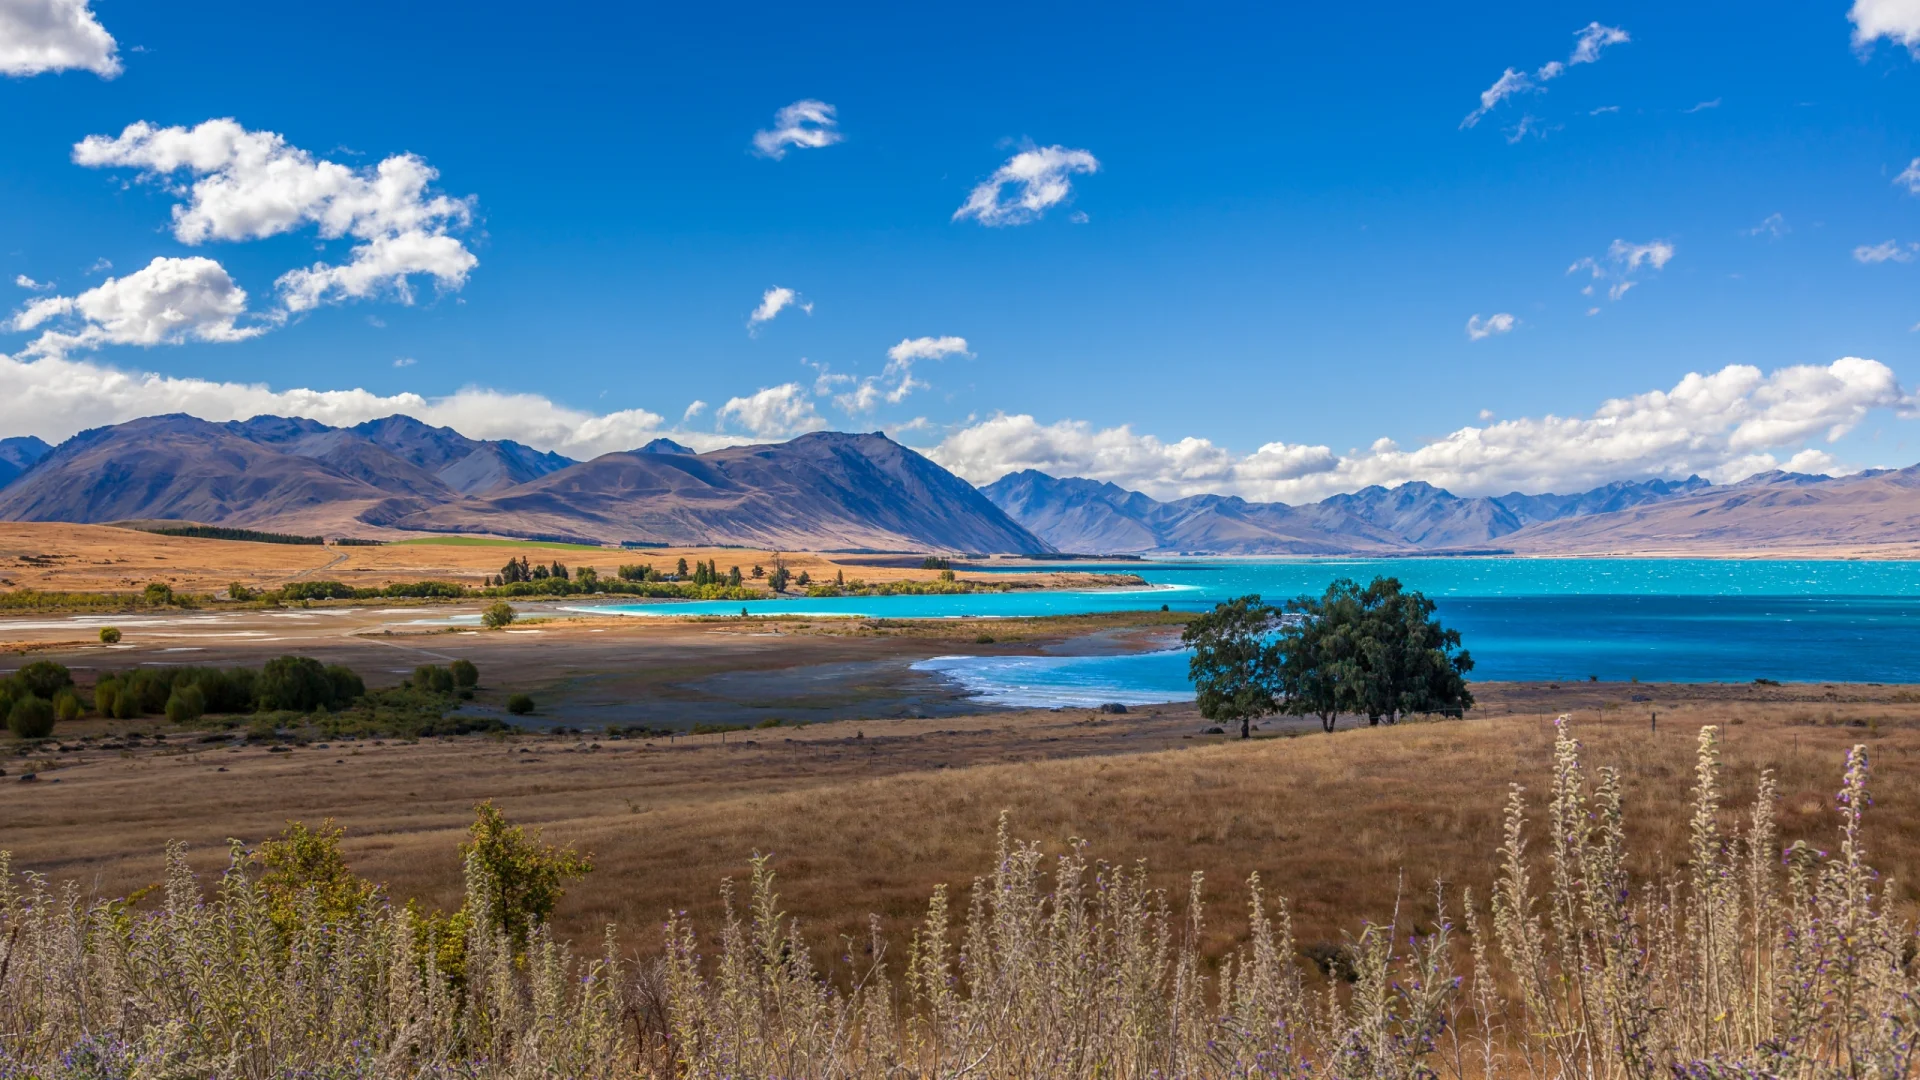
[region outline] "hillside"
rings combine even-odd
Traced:
[[[221,424],[170,414],[82,432],[38,460],[0,493],[0,520],[89,523],[135,520],[180,520],[327,535],[375,535],[422,530],[620,542],[747,545],[804,550],[866,549],[1025,553],[1052,550],[971,487],[926,458],[878,434],[816,433],[781,444],[730,448],[701,456],[665,440],[580,464],[512,442],[476,440],[399,415],[343,429],[305,419],[268,416]]]
[[[1914,469],[1838,478],[1781,473],[1762,474],[1733,485],[1714,485],[1701,478],[1616,482],[1583,493],[1462,497],[1423,482],[1370,487],[1298,507],[1207,495],[1165,502],[1106,483],[1028,471],[1008,475],[981,490],[1042,539],[1062,550],[1092,553],[1285,554],[1379,554],[1499,549],[1525,554],[1679,551],[1725,554],[1743,551],[1860,548],[1913,543],[1920,530],[1920,470]]]
[[[404,529],[579,537],[607,541],[638,539],[666,543],[716,542],[811,550],[948,550],[972,553],[1039,552],[1053,550],[969,485],[922,456],[880,435],[818,432],[781,444],[734,447],[701,454],[654,449],[606,455],[484,499],[450,502],[424,510],[385,517],[377,523]]]

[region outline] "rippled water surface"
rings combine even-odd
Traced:
[[[1112,569],[1138,574],[1150,583],[1145,589],[997,593],[972,595],[777,600],[745,605],[753,613],[915,618],[997,618],[1160,608],[1198,611],[1231,596],[1257,592],[1271,601],[1322,590],[1335,578],[1390,575],[1436,599],[1442,620],[1461,631],[1475,662],[1475,679],[1640,679],[1644,681],[1744,681],[1760,677],[1797,681],[1920,682],[1920,563],[1876,561],[1453,558],[1449,559],[1226,561],[1061,565],[1061,569]],[[920,665],[958,681],[991,702],[1009,704],[1143,703],[1188,697],[1184,655],[1176,651],[1113,657],[942,657]],[[740,614],[741,603],[676,603],[615,605],[622,612]]]

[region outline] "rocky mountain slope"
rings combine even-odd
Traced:
[[[305,419],[268,416],[223,425],[171,414],[83,432],[39,459],[0,492],[0,520],[101,522],[162,519],[333,535],[429,530],[621,542],[737,544],[818,550],[838,548],[1038,553],[1050,549],[970,486],[916,453],[878,434],[815,433],[782,444],[731,448],[702,455],[666,440],[581,463],[514,443],[475,440],[400,415],[342,429]]]

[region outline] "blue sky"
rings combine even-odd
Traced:
[[[0,313],[0,424],[47,437],[171,407],[212,417],[295,410],[340,423],[396,410],[585,457],[667,433],[702,446],[826,427],[888,431],[980,482],[1018,466],[1097,476],[1163,495],[1212,490],[1293,501],[1367,483],[1427,479],[1465,491],[1577,487],[1611,478],[1913,464],[1920,442],[1901,413],[1920,374],[1920,198],[1899,177],[1920,153],[1920,3],[1485,5],[1440,19],[1427,7],[1285,11],[1274,6],[1054,5],[974,20],[904,6],[799,13],[789,6],[558,6],[329,4],[323,14],[276,5],[0,0]],[[220,119],[356,192],[390,158],[436,174],[415,198],[361,213],[346,195],[275,219],[241,168],[162,171],[164,130]],[[1008,182],[987,213],[956,217],[976,187],[1020,163],[1053,164],[1067,192],[1019,222]],[[199,308],[157,325],[135,274],[158,258]],[[754,146],[783,108],[811,101],[832,107],[801,126],[818,145]],[[1509,68],[1529,84],[1462,126]],[[748,318],[772,287],[795,290],[795,302],[753,326]],[[184,186],[209,177],[228,186],[228,203],[197,203]]]

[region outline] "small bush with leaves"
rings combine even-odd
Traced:
[[[517,617],[517,613],[511,605],[504,601],[495,601],[482,612],[482,624],[489,629],[503,629],[513,623]]]
[[[70,689],[65,689],[56,694],[52,701],[56,722],[65,723],[77,720],[82,716],[84,709],[77,695]]]
[[[49,700],[29,693],[14,701],[7,716],[7,727],[19,739],[39,739],[48,737],[54,729],[56,718],[54,706]]]
[[[532,698],[524,693],[516,693],[509,696],[507,703],[507,710],[514,715],[526,715],[534,712],[535,704]]]
[[[436,665],[421,665],[415,669],[409,681],[410,686],[419,691],[435,694],[452,694],[456,688],[456,679],[453,673],[447,668]]]
[[[164,707],[165,715],[169,721],[178,724],[185,724],[197,719],[204,714],[206,707],[205,696],[198,686],[191,683],[175,686]]]
[[[102,627],[99,632],[99,639],[101,643],[110,645],[120,643],[122,636],[121,631],[114,627]]]
[[[159,606],[173,604],[175,600],[174,590],[169,584],[162,582],[153,582],[146,586],[143,593],[143,599],[148,605]]]
[[[451,673],[456,687],[462,689],[470,689],[476,687],[479,681],[479,673],[477,667],[472,661],[462,658],[454,661],[448,665],[448,669]]]

